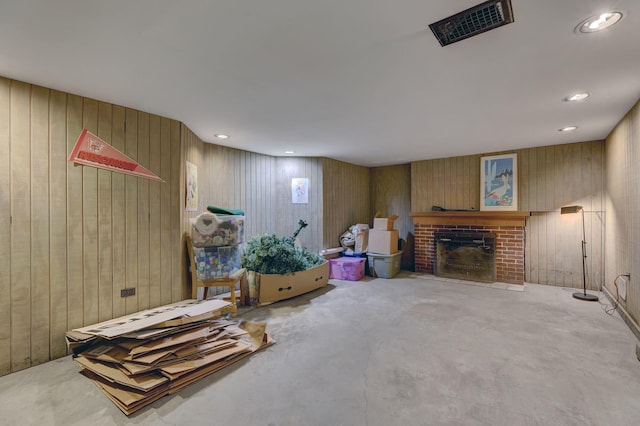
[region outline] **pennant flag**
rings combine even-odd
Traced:
[[[144,178],[159,182],[165,181],[135,161],[87,130],[83,129],[69,157],[69,161],[85,165],[112,171]]]

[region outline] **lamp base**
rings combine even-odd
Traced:
[[[572,294],[573,297],[580,300],[587,301],[597,301],[599,300],[598,296],[591,294],[590,294],[578,292]]]

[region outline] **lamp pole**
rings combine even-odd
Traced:
[[[582,241],[582,258],[583,280],[583,293],[577,292],[572,294],[574,298],[586,301],[597,301],[599,300],[598,296],[591,294],[587,294],[586,289],[586,235],[585,228],[584,209],[581,207],[582,219],[583,236]]]

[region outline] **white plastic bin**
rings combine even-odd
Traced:
[[[402,251],[390,255],[367,253],[370,275],[374,277],[385,278],[392,278],[399,272],[401,264],[401,257]]]
[[[192,231],[191,233],[193,246],[199,248],[206,247],[229,246],[234,246],[244,242],[244,216],[224,215],[216,215],[211,213],[205,212],[194,218],[190,219],[192,226]]]

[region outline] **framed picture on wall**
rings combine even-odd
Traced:
[[[480,211],[517,211],[518,207],[517,198],[517,154],[508,154],[504,155],[500,155],[481,157],[480,196]]]
[[[186,211],[198,211],[198,190],[197,167],[195,164],[186,161],[186,165],[185,169],[186,175],[185,183],[186,187]]]
[[[291,182],[292,200],[292,204],[308,204],[308,203],[309,178],[292,178]]]

